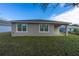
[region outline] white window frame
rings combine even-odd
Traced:
[[[43,24],[39,24],[39,32],[42,33],[49,33],[49,24],[45,24],[48,25],[48,31],[40,31],[40,26]]]
[[[16,32],[28,32],[28,23],[27,25],[27,29],[26,27],[27,31],[18,31],[17,25],[18,24],[19,24],[21,23],[18,23],[17,22],[16,27]],[[21,25],[22,24],[23,24],[22,22]]]

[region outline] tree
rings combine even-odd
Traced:
[[[48,6],[50,3],[39,3],[38,5],[40,6],[44,13],[46,11]],[[75,6],[79,7],[79,3],[65,3],[64,7],[70,6],[75,7]],[[55,5],[50,8],[53,8],[53,10],[61,3],[55,3]],[[37,3],[32,4],[35,5],[37,5]]]
[[[41,6],[40,7],[43,11],[44,12],[47,10],[48,6],[50,3],[33,3],[34,6],[37,5]],[[50,8],[53,8],[53,11],[59,4],[60,3],[55,3],[55,5]]]

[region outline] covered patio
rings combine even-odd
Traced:
[[[54,31],[55,33],[59,33],[59,36],[61,32],[60,31],[60,26],[64,25],[65,26],[64,29],[64,34],[61,34],[61,36],[65,35],[63,36],[68,36],[68,26],[70,25],[66,24],[54,24]],[[60,32],[57,32],[58,31]]]

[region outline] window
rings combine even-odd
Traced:
[[[16,27],[17,31],[20,32],[27,32],[28,30],[28,24],[17,24]]]
[[[48,32],[48,24],[40,24],[40,28],[39,26],[40,29],[40,32]]]

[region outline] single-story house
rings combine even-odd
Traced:
[[[70,24],[72,25],[68,25],[68,32],[75,32],[76,29],[79,30],[79,25],[75,24]],[[65,32],[65,25],[61,25],[63,26],[60,26],[60,32]]]
[[[46,20],[41,20],[37,19],[39,20],[16,20],[11,22],[12,32],[11,30],[11,35],[14,36],[61,36],[61,33],[59,32],[59,28],[61,25],[65,25],[65,30],[66,28],[65,35],[66,36],[68,36],[67,26],[71,23],[58,21]]]
[[[71,24],[73,25],[69,25],[69,32],[75,32],[77,30],[79,33],[79,25],[77,24]]]

